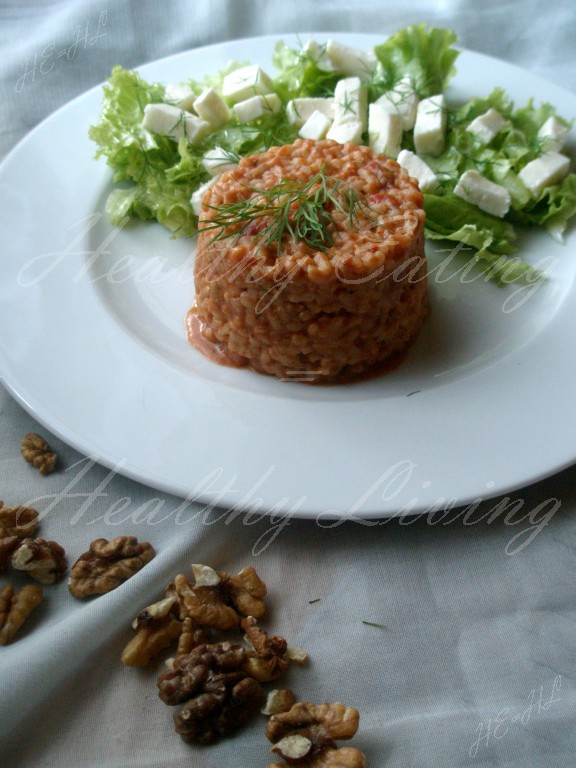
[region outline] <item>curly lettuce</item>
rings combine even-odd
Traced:
[[[529,103],[518,109],[501,87],[484,98],[473,98],[463,105],[448,107],[445,149],[439,156],[424,158],[439,180],[438,188],[424,195],[427,239],[442,240],[470,249],[477,264],[499,283],[522,278],[534,279],[537,272],[513,255],[516,251],[516,225],[542,227],[560,241],[576,211],[576,174],[570,173],[559,183],[545,188],[537,197],[532,196],[518,175],[524,166],[547,149],[538,133],[545,120],[554,116],[566,126],[552,105]],[[97,145],[96,157],[104,157],[113,170],[113,182],[117,185],[107,199],[106,212],[114,225],[127,217],[159,221],[176,236],[190,236],[196,233],[197,219],[191,204],[192,194],[211,178],[202,161],[206,152],[216,147],[238,158],[294,141],[299,133],[286,117],[286,109],[243,124],[232,115],[226,125],[213,129],[197,144],[149,132],[142,127],[145,105],[165,101],[165,85],[145,82],[138,73],[115,67],[103,90],[103,103],[99,121],[89,129],[89,136]],[[399,82],[410,81],[421,99],[444,92],[454,74],[459,51],[454,47],[456,36],[452,30],[431,28],[423,24],[403,28],[373,49],[376,64],[365,79],[369,103],[396,87]],[[275,45],[273,87],[283,104],[300,97],[324,97],[333,95],[336,84],[344,75],[327,66],[326,47],[316,43],[296,49],[281,41]],[[453,194],[457,181],[466,170],[474,170],[510,191],[511,207],[504,219],[495,218]],[[505,125],[487,145],[467,129],[472,120],[493,108],[506,120]],[[225,75],[247,63],[231,62],[226,69],[200,81],[189,79],[186,84],[198,95],[207,86],[221,92]],[[403,132],[402,148],[414,150],[413,131]]]

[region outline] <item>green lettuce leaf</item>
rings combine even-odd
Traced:
[[[500,87],[484,98],[474,98],[459,108],[449,111],[445,151],[437,157],[426,157],[426,161],[437,175],[441,182],[439,194],[451,194],[460,175],[471,168],[487,178],[507,188],[511,197],[511,207],[505,221],[515,224],[543,227],[556,239],[561,240],[570,221],[576,214],[576,175],[571,173],[559,184],[544,189],[538,198],[534,198],[518,176],[522,168],[546,150],[545,142],[538,135],[539,128],[551,116],[559,118],[554,107],[549,104],[534,105],[533,100],[519,110]],[[488,144],[484,144],[467,129],[471,121],[493,108],[508,122]],[[498,220],[490,217],[494,231],[498,231]]]
[[[292,49],[284,41],[279,41],[276,46],[272,57],[272,61],[278,72],[274,79],[275,90],[285,103],[291,99],[305,97],[324,97],[333,95],[336,84],[341,77],[333,72],[320,69],[314,55],[308,51]]]
[[[404,76],[409,76],[415,89],[422,98],[443,92],[456,70],[454,64],[460,52],[452,47],[457,39],[455,32],[448,29],[428,28],[426,24],[408,26],[400,30],[388,38],[384,44],[374,47],[374,52],[383,70],[383,90],[388,90]]]
[[[192,212],[189,200],[193,190],[198,184],[197,176],[181,179],[173,179],[166,173],[181,161],[178,143],[170,138],[151,134],[141,127],[145,106],[150,103],[162,102],[165,91],[164,86],[145,82],[136,72],[126,70],[119,66],[114,68],[108,81],[104,86],[103,106],[99,122],[89,128],[89,136],[98,145],[96,157],[104,156],[114,171],[113,181],[131,181],[135,186],[113,190],[107,202],[106,211],[112,224],[116,225],[127,216],[133,216],[145,220],[156,219],[173,232],[186,235],[194,230],[190,223]]]
[[[522,279],[534,281],[542,277],[540,272],[517,258],[509,258],[516,250],[516,234],[513,226],[507,222],[492,216],[452,194],[440,195],[425,193],[424,198],[424,207],[426,214],[425,236],[431,240],[443,240],[457,243],[455,249],[465,257],[472,248],[471,257],[482,271],[489,274],[496,283],[503,284]]]

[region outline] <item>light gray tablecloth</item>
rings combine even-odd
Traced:
[[[503,504],[516,515],[490,515],[498,500],[486,501],[473,515],[436,522],[426,517],[366,525],[354,521],[329,529],[309,520],[252,520],[190,505],[183,515],[180,499],[151,490],[93,463],[40,427],[0,386],[0,495],[7,505],[26,502],[43,512],[41,535],[60,542],[74,559],[94,538],[130,533],[153,543],[159,554],[136,579],[108,596],[81,605],[70,598],[65,582],[46,588],[46,599],[18,641],[0,649],[0,765],[5,766],[95,767],[264,766],[270,760],[262,719],[231,740],[204,749],[184,745],[173,731],[169,709],[156,696],[157,667],[147,672],[124,668],[118,660],[134,614],[157,597],[170,578],[196,561],[232,572],[252,563],[268,585],[272,615],[267,626],[310,653],[310,667],[292,671],[287,681],[301,698],[316,702],[340,700],[361,710],[361,726],[353,743],[364,751],[372,768],[449,768],[459,766],[525,768],[572,768],[576,764],[575,605],[576,499],[574,467],[512,495]],[[483,0],[407,0],[402,3],[383,2],[214,0],[185,2],[74,0],[52,3],[0,2],[1,76],[0,158],[54,109],[106,78],[115,63],[130,67],[197,46],[245,36],[303,31],[350,31],[389,34],[405,24],[420,22],[455,28],[461,46],[499,57],[576,91],[576,15],[572,0]],[[60,470],[44,479],[21,460],[19,442],[29,430],[43,433],[60,455]],[[161,510],[167,522],[158,526],[145,510]],[[130,531],[116,511],[123,499]],[[54,339],[54,354],[65,364],[65,353]]]

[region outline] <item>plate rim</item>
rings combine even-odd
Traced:
[[[296,33],[255,36],[213,43],[166,56],[133,68],[138,72],[174,62],[209,50],[216,51],[220,49],[265,41],[270,44],[283,40],[288,41],[296,37],[312,36],[317,37],[327,35],[331,37],[349,41],[364,39],[383,41],[386,37],[369,33],[316,32],[310,33],[301,32]],[[113,470],[118,464],[111,453],[102,455],[97,451],[87,451],[88,445],[64,427],[51,421],[50,415],[44,412],[33,403],[34,398],[26,397],[26,387],[20,386],[7,375],[3,364],[0,380],[14,399],[41,424],[81,453],[92,456],[98,463]],[[46,125],[58,115],[74,109],[78,103],[100,93],[103,82],[77,96],[48,115],[14,146],[0,163],[0,184],[5,169],[36,135],[46,129]],[[494,489],[485,489],[485,499],[493,498],[510,492],[543,479],[572,465],[576,458],[576,450],[561,463],[557,460],[539,474],[512,481],[507,485],[500,481]],[[180,496],[185,495],[171,482],[164,483],[158,478],[152,478],[138,469],[136,464],[122,468],[120,474],[155,489]],[[459,49],[465,54],[490,60],[493,64],[514,69],[521,77],[549,85],[573,96],[569,91],[514,64],[474,51]],[[359,511],[360,519],[388,518],[401,516],[393,511],[374,507]],[[299,511],[292,516],[309,518],[326,513],[327,509],[316,506],[308,511]],[[460,497],[460,505],[468,504],[478,494],[472,491],[467,497]],[[430,504],[423,501],[412,510],[412,514],[419,514]],[[5,363],[1,344],[0,346],[0,360]],[[344,519],[355,519],[354,513]]]

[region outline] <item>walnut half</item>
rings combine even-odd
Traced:
[[[27,538],[21,540],[11,557],[11,566],[16,570],[23,571],[36,580],[44,584],[54,584],[65,572],[67,567],[64,549],[57,542],[40,539],[33,539]]]
[[[0,538],[15,536],[20,538],[31,537],[33,536],[38,526],[38,512],[34,509],[21,506],[4,507],[3,503],[0,499]]]
[[[266,609],[264,598],[266,594],[266,587],[252,567],[247,567],[235,575],[217,571],[207,566],[193,564],[192,569],[192,581],[182,574],[176,576],[171,587],[178,598],[183,615],[191,618],[200,625],[209,628],[221,630],[235,629],[239,626],[242,616],[254,616],[258,618],[264,614]]]
[[[27,585],[22,588],[19,593],[15,593],[12,585],[8,585],[0,591],[0,645],[9,644],[30,614],[42,601],[43,593],[42,588],[36,585]]]
[[[25,460],[37,469],[41,475],[46,475],[54,470],[57,460],[57,455],[50,447],[44,438],[34,432],[26,434],[21,443],[21,453]]]
[[[314,705],[308,702],[297,702],[288,711],[272,715],[267,723],[266,736],[273,744],[272,751],[282,757],[288,765],[296,764],[304,768],[365,768],[365,755],[355,748],[338,748],[336,744],[337,740],[350,739],[357,732],[359,721],[359,713],[355,708],[347,707],[339,702]],[[280,768],[281,764],[273,763],[267,768]]]
[[[137,632],[122,651],[122,662],[127,666],[140,667],[144,666],[163,649],[170,646],[182,633],[183,623],[177,618],[177,602],[175,596],[170,596],[151,605],[141,611],[133,622],[133,629]]]
[[[245,648],[239,644],[225,641],[217,643],[199,645],[189,653],[175,659],[170,669],[162,673],[158,680],[159,697],[168,705],[182,704],[174,716],[176,730],[187,743],[209,744],[229,735],[247,723],[263,704],[264,692],[260,684],[244,671],[246,656]]]
[[[91,596],[105,594],[115,589],[145,566],[155,555],[154,548],[147,542],[139,542],[135,537],[125,536],[120,536],[110,541],[103,538],[93,541],[90,545],[89,550],[81,555],[71,568],[68,585],[70,593],[77,599],[83,599]]]

